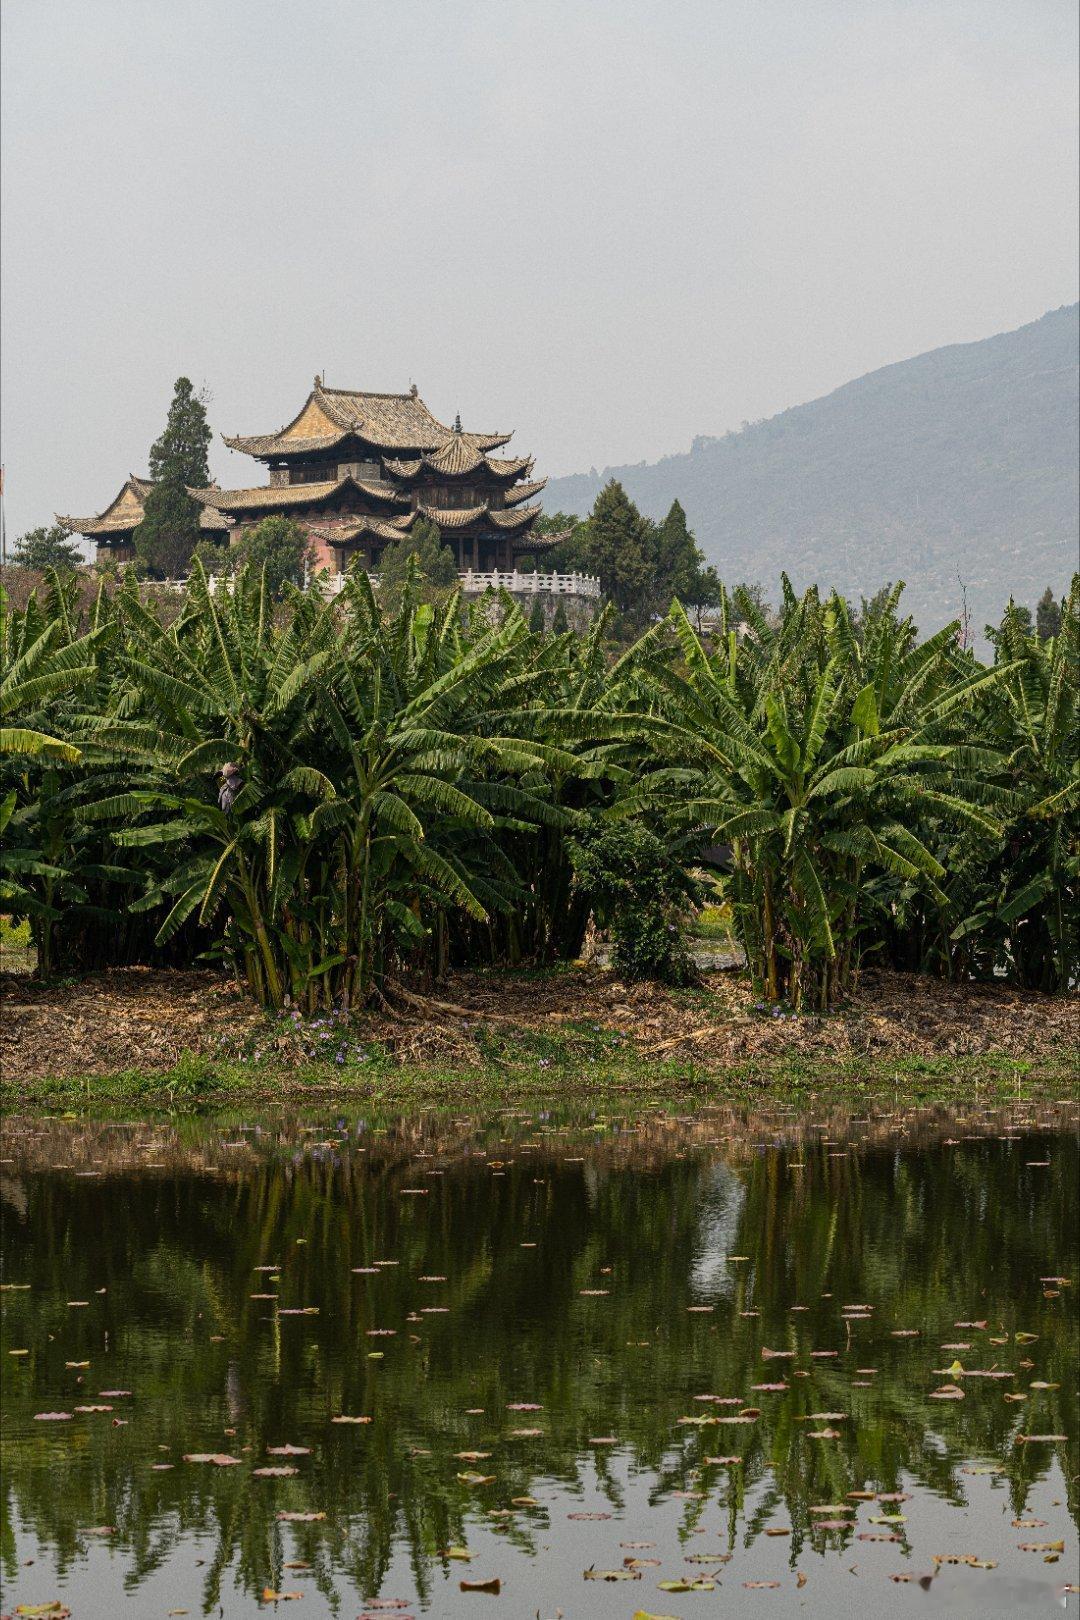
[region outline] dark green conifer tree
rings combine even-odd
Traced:
[[[1039,638],[1045,641],[1057,636],[1060,632],[1062,616],[1060,603],[1056,600],[1051,588],[1047,586],[1036,606],[1036,628]]]
[[[175,578],[185,574],[199,537],[200,506],[187,493],[189,488],[205,487],[210,482],[207,453],[211,437],[204,401],[187,377],[179,377],[176,382],[165,429],[151,449],[149,470],[154,486],[145,500],[144,518],[134,534],[136,552],[151,574],[164,578]]]
[[[620,612],[634,622],[641,622],[652,609],[656,563],[656,527],[644,519],[619,482],[611,480],[598,495],[587,523],[584,540],[582,566],[586,571],[599,575],[603,592],[613,601]]]
[[[545,615],[541,598],[537,595],[534,600],[528,623],[529,630],[533,633],[543,633],[546,627]]]
[[[674,597],[685,605],[710,606],[719,600],[719,582],[714,568],[705,566],[704,557],[687,522],[686,513],[677,498],[657,531],[657,557],[655,595],[656,611],[665,612]]]
[[[561,598],[557,604],[552,624],[552,635],[558,635],[567,633],[570,627],[564,603]]]

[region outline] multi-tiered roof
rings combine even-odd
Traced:
[[[434,417],[414,387],[406,394],[388,394],[326,388],[319,377],[298,414],[275,434],[224,437],[228,447],[261,461],[269,468],[270,484],[225,490],[215,486],[191,492],[204,506],[234,520],[239,533],[268,514],[293,517],[308,530],[320,564],[341,569],[358,550],[368,565],[376,567],[384,545],[404,535],[420,517],[432,520],[455,551],[460,566],[484,569],[513,567],[515,554],[541,548],[543,540],[528,537],[541,509],[532,503],[545,481],[531,479],[532,459],[498,457],[490,453],[508,444],[511,433],[464,431],[458,418],[450,428]]]

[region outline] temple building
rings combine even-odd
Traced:
[[[56,514],[56,522],[68,532],[96,542],[98,561],[110,556],[120,563],[130,562],[135,558],[134,531],[143,522],[145,501],[154,486],[152,481],[131,474],[112,501],[97,516],[81,518]],[[200,529],[206,539],[223,540],[233,525],[212,506],[204,503],[199,522]]]
[[[269,471],[269,484],[235,489],[208,488],[190,491],[207,512],[230,521],[234,539],[267,516],[285,516],[299,523],[309,535],[317,566],[342,573],[357,554],[368,569],[376,572],[384,546],[403,537],[421,517],[434,522],[463,570],[513,569],[518,556],[543,550],[551,542],[530,534],[542,508],[532,502],[546,481],[532,479],[533,460],[494,455],[510,441],[510,433],[464,431],[458,418],[451,428],[438,421],[418,395],[415,385],[405,394],[370,393],[326,387],[318,376],[300,412],[276,433],[223,438],[228,447],[261,461]]]

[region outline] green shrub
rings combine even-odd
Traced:
[[[613,967],[629,981],[652,979],[675,986],[694,982],[697,973],[683,941],[683,915],[693,887],[681,868],[671,859],[662,840],[642,823],[597,823],[574,841],[571,851],[577,885],[587,894],[598,924],[609,931],[613,942]]]

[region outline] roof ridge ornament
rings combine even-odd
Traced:
[[[415,381],[410,381],[409,394],[412,398],[418,398],[418,387]]]
[[[457,434],[462,434],[463,429],[459,410],[455,415],[453,427],[453,432]]]

